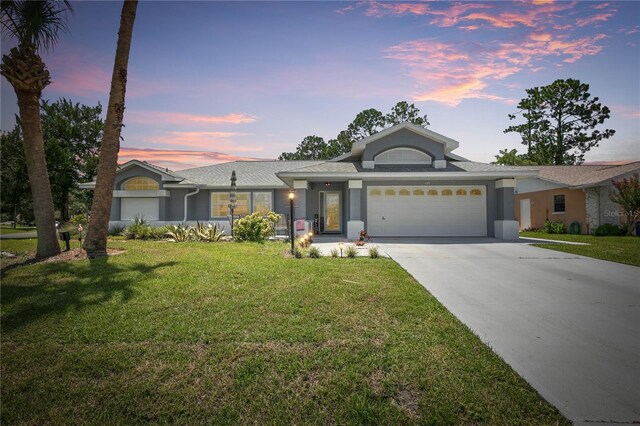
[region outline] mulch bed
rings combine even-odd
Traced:
[[[1,268],[1,273],[4,273],[9,270],[19,266],[30,265],[40,263],[48,263],[66,261],[84,260],[88,259],[85,251],[79,247],[68,251],[63,251],[58,255],[42,259],[35,259],[35,253],[25,253],[19,254],[15,257],[2,257]],[[119,249],[111,249],[107,249],[108,256],[113,256],[125,253],[125,250]]]

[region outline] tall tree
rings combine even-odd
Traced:
[[[41,102],[41,116],[46,157],[48,170],[51,182],[54,207],[59,210],[62,221],[67,221],[70,216],[69,208],[71,195],[77,190],[79,183],[92,180],[96,175],[100,144],[102,137],[104,123],[101,117],[102,108],[100,104],[93,107],[71,102],[72,101],[62,98],[52,103],[45,101]]]
[[[420,115],[420,111],[416,106],[405,101],[400,101],[392,108],[390,113],[385,116],[386,124],[390,126],[396,125],[405,122],[409,122],[426,128],[429,124],[426,113],[425,115]]]
[[[509,150],[505,148],[505,149],[499,151],[499,155],[495,156],[496,160],[492,164],[507,165],[522,166],[533,165],[538,164],[534,161],[530,160],[528,154],[518,154],[516,149]]]
[[[527,96],[518,103],[519,112],[508,115],[511,120],[516,119],[517,115],[522,115],[526,122],[517,125],[513,125],[504,130],[505,133],[515,132],[521,135],[523,144],[528,146],[528,157],[539,164],[578,164],[584,162],[584,154],[604,140],[612,136],[616,132],[610,129],[598,130],[595,128],[611,116],[609,108],[601,104],[598,97],[592,97],[589,91],[589,85],[574,79],[559,79],[549,85],[526,90]]]
[[[278,160],[310,160],[327,158],[327,152],[328,146],[322,137],[311,135],[304,138],[300,144],[296,147],[296,151],[289,153],[282,153]]]
[[[122,10],[108,106],[100,155],[90,219],[86,236],[83,246],[89,258],[102,257],[107,255],[107,241],[109,221],[121,134],[124,116],[128,63],[134,23],[138,4],[137,0],[125,0]]]
[[[0,208],[3,214],[8,215],[15,224],[19,216],[25,220],[29,220],[33,219],[33,208],[26,161],[24,153],[22,132],[18,123],[11,132],[3,133],[0,137],[0,189],[1,193],[0,198]]]
[[[386,124],[386,120],[383,113],[373,108],[370,108],[362,111],[356,115],[355,119],[348,125],[347,130],[352,140],[356,141],[367,137],[377,133],[384,128]]]
[[[18,41],[18,46],[11,49],[9,55],[3,55],[0,73],[7,79],[14,89],[17,97],[21,122],[23,127],[24,147],[28,173],[33,197],[35,220],[38,233],[36,256],[40,258],[54,255],[60,252],[54,221],[54,208],[46,165],[40,117],[39,104],[43,89],[50,83],[50,75],[37,50],[49,50],[57,43],[59,31],[67,29],[66,20],[67,12],[72,10],[69,1],[29,1],[25,0],[13,1],[3,0],[0,5],[0,11],[2,18],[2,32]]]

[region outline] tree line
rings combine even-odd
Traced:
[[[40,107],[44,150],[54,207],[62,221],[68,221],[72,215],[88,214],[92,198],[91,191],[79,190],[79,184],[93,180],[97,172],[98,155],[103,131],[102,108],[100,104],[94,107],[83,105],[62,98],[52,103],[42,99]],[[34,221],[33,202],[28,175],[24,146],[21,118],[16,117],[16,125],[12,131],[0,135],[0,164],[1,188],[0,209],[4,217],[16,222],[19,216],[23,221],[30,222]]]
[[[425,128],[430,124],[426,115],[421,115],[420,111],[416,106],[405,101],[398,101],[387,115],[374,108],[364,110],[357,114],[353,121],[349,124],[345,130],[340,131],[335,138],[325,141],[322,137],[314,135],[306,136],[293,152],[283,152],[277,160],[321,160],[334,158],[350,151],[353,143],[376,133],[388,127],[407,121]]]

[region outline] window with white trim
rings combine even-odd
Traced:
[[[253,199],[253,212],[258,211],[265,214],[272,210],[272,197],[270,192],[236,192],[236,206],[234,210],[234,216],[244,216],[251,213],[251,202]],[[227,217],[230,213],[229,206],[229,192],[211,192],[211,217]]]
[[[262,215],[266,215],[272,211],[272,196],[271,192],[253,192],[252,196],[253,198],[253,212],[258,212],[262,214]]]

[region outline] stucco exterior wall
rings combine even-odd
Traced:
[[[580,225],[580,233],[587,233],[585,193],[582,189],[559,188],[555,189],[516,194],[515,204],[516,220],[520,221],[520,200],[525,199],[530,199],[531,211],[531,228],[542,228],[546,220],[556,221],[561,220],[568,229],[572,222],[577,221]],[[556,195],[565,195],[565,214],[553,213],[553,197]]]

